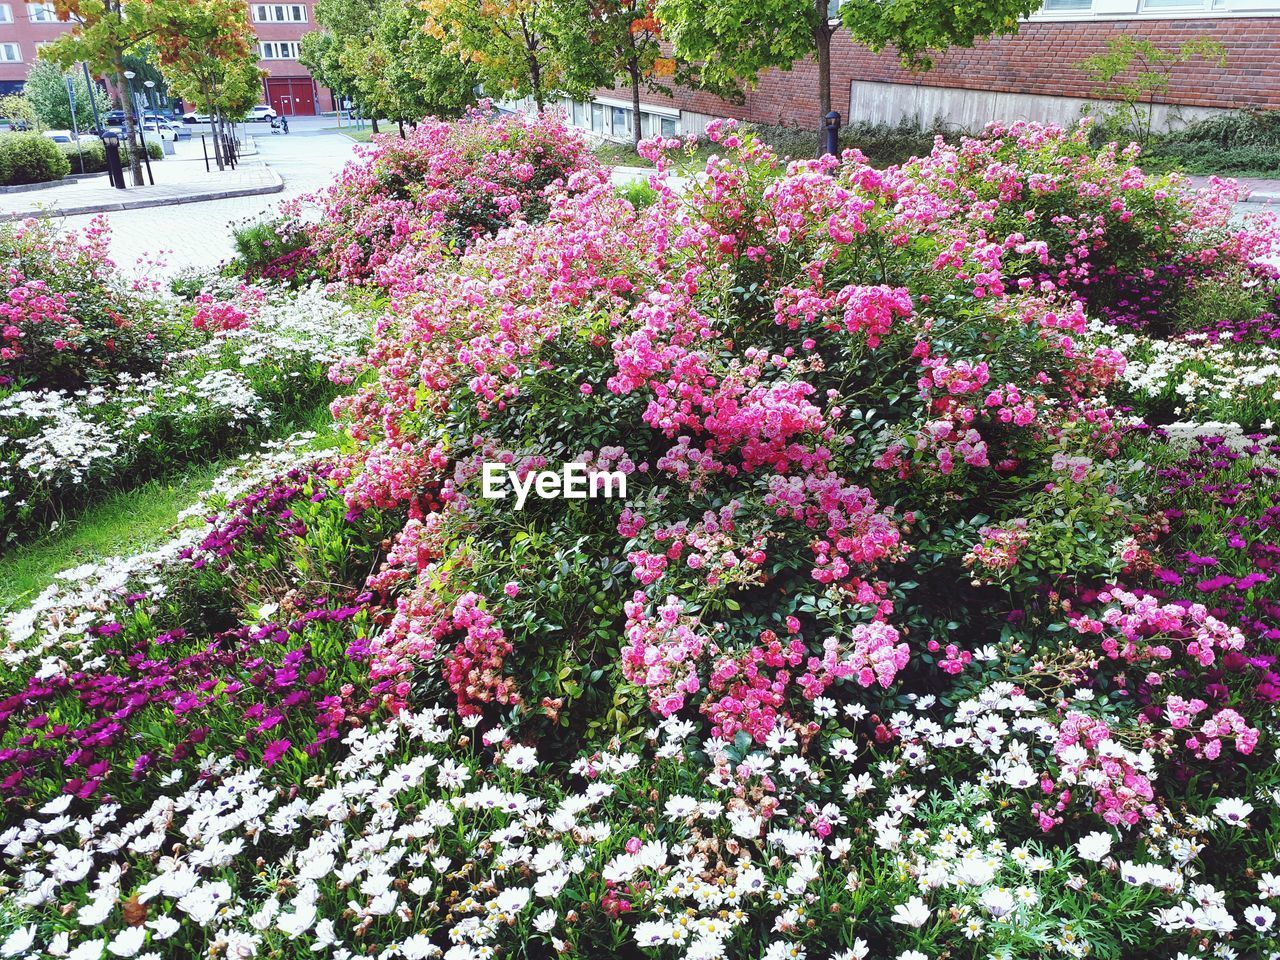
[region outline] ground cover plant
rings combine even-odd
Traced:
[[[1274,956],[1280,821],[1276,744],[1276,413],[1280,372],[1266,362],[1277,297],[1276,223],[1237,221],[1229,182],[1195,194],[1176,176],[1145,176],[1133,150],[1091,148],[1088,128],[999,127],[896,168],[875,169],[858,154],[790,164],[730,126],[710,129],[716,153],[680,193],[661,174],[679,141],[649,142],[650,191],[619,191],[556,119],[468,119],[407,144],[388,138],[318,201],[330,215],[298,222],[325,276],[358,284],[382,309],[369,350],[331,370],[348,388],[332,405],[345,439],[330,450],[281,447],[207,500],[206,525],[149,554],[76,570],[7,621],[0,661],[0,795],[5,805],[0,956],[435,957],[890,958]],[[569,463],[626,477],[626,495],[581,500],[491,495],[486,464],[523,476]],[[415,193],[439,163],[462,182],[538,184],[497,217],[441,186],[438,211]],[[200,305],[203,326],[236,327],[235,313],[218,296]],[[509,143],[556,144],[546,167]]]

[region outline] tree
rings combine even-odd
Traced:
[[[378,7],[373,42],[368,49],[362,75],[370,80],[363,89],[378,113],[401,122],[416,122],[427,116],[458,116],[475,98],[474,94],[479,78],[473,66],[444,51],[444,44],[425,30],[426,15],[419,6],[398,0],[381,0]]]
[[[428,115],[457,115],[473,98],[478,78],[475,69],[444,49],[444,44],[426,30],[427,15],[418,4],[397,0],[320,0],[315,9],[316,19],[324,29],[304,35],[301,60],[321,82],[358,100],[371,115],[395,119],[401,123],[415,122]]]
[[[559,16],[557,36],[566,75],[573,86],[589,89],[596,87],[614,87],[620,83],[630,89],[633,114],[633,143],[637,146],[642,138],[640,96],[642,87],[652,92],[671,93],[662,80],[675,75],[675,61],[663,56],[660,25],[653,15],[653,0],[565,0],[557,9]]]
[[[0,98],[0,116],[8,120],[11,124],[16,122],[28,129],[38,126],[38,121],[29,100],[25,96],[19,95],[7,95]]]
[[[226,116],[240,117],[256,99],[261,77],[254,48],[255,34],[249,21],[247,5],[241,0],[203,0],[196,4],[183,0],[155,0],[152,11],[157,23],[155,42],[158,55],[174,91],[185,99],[204,104],[214,126],[215,157],[221,170],[226,162],[221,150]]]
[[[51,62],[42,60],[36,63],[29,72],[23,88],[23,94],[30,104],[36,120],[44,127],[56,129],[73,129],[73,123],[67,85],[70,79],[75,99],[75,129],[86,130],[94,125],[94,106],[102,113],[109,109],[109,100],[102,88],[96,84],[89,84],[81,71],[64,72],[62,68]]]
[[[364,106],[365,66],[363,62],[365,54],[374,42],[379,0],[317,0],[314,9],[315,21],[324,29],[307,33],[302,39],[300,62],[310,70],[317,80],[343,96],[354,98]],[[377,109],[371,111],[374,133],[378,132]]]
[[[96,74],[111,74],[118,91],[128,91],[124,70],[126,56],[151,37],[155,30],[151,3],[146,0],[55,0],[55,10],[59,19],[72,24],[71,30],[42,48],[39,56],[68,69],[82,61]],[[125,120],[132,175],[135,186],[141,186],[143,182],[136,127],[132,110],[125,110]]]
[[[767,68],[789,69],[798,58],[815,55],[818,77],[817,120],[831,110],[831,39],[837,26],[829,0],[658,0],[657,13],[679,58],[697,62],[699,79],[714,91],[732,94],[751,83]],[[971,46],[976,38],[1017,30],[1020,19],[1039,9],[1044,0],[984,0],[962,4],[951,0],[842,0],[838,18],[857,40],[877,52],[894,45],[902,62],[911,69],[928,69],[932,64],[930,53],[954,46]]]
[[[1121,114],[1124,126],[1145,146],[1151,138],[1156,100],[1168,93],[1174,68],[1195,58],[1201,58],[1223,68],[1227,63],[1226,49],[1220,41],[1206,36],[1191,38],[1177,48],[1166,49],[1147,39],[1123,34],[1110,39],[1107,49],[1080,62],[1079,66],[1102,90],[1104,96],[1122,102]]]
[[[496,97],[532,95],[539,113],[543,111],[550,91],[560,88],[565,78],[554,29],[557,20],[552,0],[422,0],[422,8],[426,13],[425,30],[442,43],[442,50],[475,67],[488,93]]]

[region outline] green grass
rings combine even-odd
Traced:
[[[363,130],[350,126],[324,128],[323,132],[332,132],[339,133],[359,142],[370,142],[373,135],[371,128],[367,123]]]
[[[0,609],[13,608],[29,601],[52,582],[61,571],[116,555],[136,553],[158,546],[175,530],[179,513],[194,502],[230,463],[221,461],[191,468],[181,474],[160,480],[154,480],[132,489],[111,494],[45,537],[9,550],[0,560]]]
[[[0,558],[0,611],[21,607],[54,581],[58,573],[86,563],[97,562],[108,557],[138,553],[160,545],[179,529],[178,514],[196,502],[212,485],[219,475],[242,460],[237,456],[229,456],[210,463],[194,465],[127,489],[117,490],[97,500],[41,538],[9,549]],[[297,422],[283,425],[278,439],[299,430],[312,430],[318,435],[308,446],[313,448],[332,442],[338,433],[325,404],[320,404]]]
[[[631,144],[607,142],[596,147],[593,151],[600,161],[610,166],[629,166],[651,168],[654,164],[637,154]],[[691,154],[677,153],[670,154],[671,168],[675,173],[686,174],[704,170],[707,159],[712,155],[725,153],[722,148],[703,139]]]

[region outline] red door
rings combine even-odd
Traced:
[[[269,103],[278,114],[284,116],[310,116],[316,113],[314,86],[311,78],[284,78],[267,78],[266,86]]]

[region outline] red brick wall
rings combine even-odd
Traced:
[[[952,49],[937,59],[933,70],[914,74],[901,68],[892,49],[876,56],[841,31],[833,39],[833,108],[848,117],[850,82],[860,80],[1078,97],[1099,97],[1098,92],[1074,64],[1105,47],[1108,40],[1121,32],[1149,38],[1168,49],[1198,35],[1216,38],[1225,46],[1229,62],[1225,70],[1196,60],[1175,70],[1168,100],[1183,106],[1280,109],[1280,18],[1235,18],[1159,20],[1144,19],[1025,23],[1017,35],[978,42],[972,49]],[[809,126],[817,122],[816,67],[807,60],[786,71],[768,71],[739,106],[703,93],[679,90],[674,103],[683,109],[763,123]],[[656,101],[662,98],[646,94],[645,101]]]

